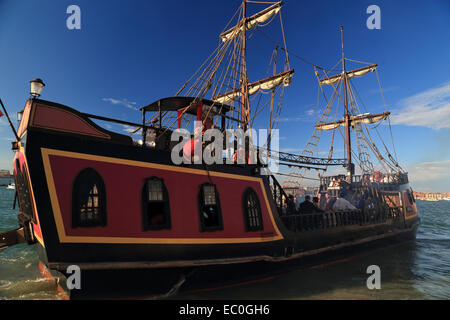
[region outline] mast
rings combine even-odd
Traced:
[[[347,76],[345,62],[344,47],[343,30],[343,26],[340,27],[341,32],[342,54],[342,70],[344,85],[344,103],[345,111],[344,118],[346,130],[346,138],[347,160],[347,178],[349,183],[352,183],[353,167],[351,156],[351,143],[350,120],[350,114],[348,108],[348,94],[347,89],[348,91]]]
[[[269,124],[268,143],[268,154],[270,157],[271,149],[271,135],[272,129],[273,113],[274,103],[275,93],[275,89],[272,90],[271,102],[270,117]],[[277,66],[277,61],[278,45],[275,49],[274,54],[274,61],[273,76],[276,76]]]
[[[246,58],[246,31],[247,27],[246,14],[246,0],[243,0],[242,6],[243,10],[243,14],[242,43],[242,72],[241,83],[242,81],[241,90],[242,115],[243,129],[244,131],[247,130],[247,87],[248,79],[247,81]]]

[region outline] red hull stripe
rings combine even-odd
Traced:
[[[60,242],[65,243],[111,243],[144,244],[210,244],[266,242],[279,240],[283,238],[275,222],[265,189],[261,178],[245,176],[136,161],[41,148],[47,184],[49,188],[53,212]],[[87,228],[71,228],[71,199],[73,182],[78,173],[86,167],[94,168],[103,178],[106,186],[108,223],[107,227]],[[163,179],[169,192],[172,226],[170,230],[142,231],[141,194],[145,179],[155,175]],[[211,182],[215,184],[219,193],[223,216],[223,230],[211,232],[200,232],[198,205],[198,193],[200,185],[206,182]],[[247,187],[252,187],[260,198],[264,230],[256,232],[246,232],[242,206],[242,197]]]

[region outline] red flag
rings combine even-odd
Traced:
[[[4,116],[3,115],[3,114],[0,110],[0,117]]]

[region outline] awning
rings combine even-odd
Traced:
[[[212,112],[215,114],[225,114],[233,109],[232,107],[222,103],[216,102],[206,99],[197,98],[191,97],[168,97],[154,102],[142,108],[141,107],[141,111],[149,112],[170,111],[176,111],[192,106],[202,103],[204,107],[208,107],[213,108]],[[196,115],[196,110],[192,109],[190,109],[185,112]]]

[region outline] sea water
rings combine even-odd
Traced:
[[[450,299],[450,201],[429,202],[417,201],[421,221],[416,240],[377,249],[372,249],[312,267],[298,269],[273,277],[233,286],[181,293],[171,298],[180,299],[396,299]],[[37,255],[31,246],[23,244],[8,249],[0,254],[0,299],[61,299],[65,296],[58,293],[55,281],[46,278],[39,272]],[[18,227],[17,218],[17,210],[12,209],[15,191],[0,187],[0,232]],[[367,268],[372,265],[380,266],[381,289],[368,290],[367,279],[372,275],[367,273]]]

